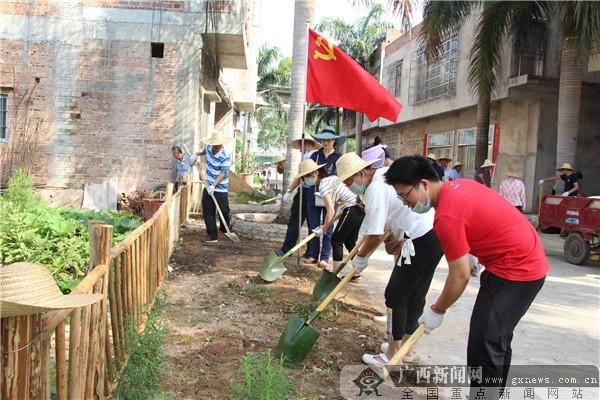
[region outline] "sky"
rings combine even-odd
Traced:
[[[258,43],[262,44],[265,43],[269,46],[276,46],[280,48],[283,56],[292,56],[294,0],[262,0],[262,20],[260,24],[261,29],[259,33]],[[316,4],[315,13],[315,23],[323,19],[329,17],[339,18],[347,22],[352,23],[366,14],[368,9],[360,5],[353,6],[351,0],[315,0]],[[419,11],[415,17],[415,22],[419,22],[421,18]],[[393,17],[389,17],[389,22],[394,23]]]

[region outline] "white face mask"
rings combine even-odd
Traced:
[[[304,179],[304,183],[309,186],[313,186],[316,185],[316,178],[312,177],[309,177]]]
[[[425,204],[420,203],[420,201],[418,202],[412,207],[412,211],[416,213],[423,214],[427,213],[431,208],[431,200],[428,191],[427,192],[427,199]],[[420,183],[419,190],[419,201],[421,197],[421,185]]]

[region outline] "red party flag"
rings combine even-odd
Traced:
[[[364,69],[353,59],[313,30],[309,29],[307,86],[306,101],[341,107],[366,114],[369,120],[373,121],[379,117],[383,117],[392,122],[396,122],[399,114],[403,108],[402,104],[382,85],[368,72]]]

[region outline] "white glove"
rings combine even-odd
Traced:
[[[539,184],[540,186],[544,184],[545,180],[544,182],[544,179],[540,179],[538,182],[538,186]]]
[[[291,192],[290,191],[286,191],[284,194],[282,199],[283,203],[287,203],[289,201],[291,194]]]
[[[352,265],[356,271],[356,274],[360,274],[365,270],[368,265],[368,259],[369,258],[356,255],[351,261]]]
[[[312,230],[312,231],[317,237],[321,237],[323,235],[323,231],[321,226],[319,227]]]
[[[208,185],[207,187],[206,185],[206,190],[209,195],[212,195],[213,194],[215,189],[214,185]]]
[[[565,192],[560,195],[563,197],[567,197],[571,194],[569,192]]]
[[[426,307],[422,315],[418,318],[418,323],[421,324],[421,323],[425,325],[425,333],[429,334],[433,330],[439,327],[443,320],[444,314],[440,314],[436,312],[430,307]]]

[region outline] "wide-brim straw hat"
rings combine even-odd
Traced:
[[[520,178],[522,175],[514,170],[510,170],[505,174],[509,177],[511,177]]]
[[[366,168],[379,161],[379,158],[368,161],[364,160],[355,153],[347,153],[343,155],[337,160],[336,165],[337,174],[338,178],[334,182],[334,186],[337,186],[344,182],[344,181],[358,172]]]
[[[567,170],[574,171],[574,169],[571,165],[570,163],[563,163],[558,169],[557,167],[557,171],[563,170]]]
[[[433,161],[437,161],[437,158],[435,154],[431,153],[427,155],[426,158],[433,160]]]
[[[454,161],[452,168],[458,167],[459,166],[463,166],[463,165],[460,161],[456,161],[455,163]]]
[[[47,268],[36,264],[21,262],[0,268],[0,317],[22,316],[56,310],[73,308],[85,306],[98,302],[102,299],[102,294],[75,294],[63,295]]]
[[[493,163],[490,159],[485,159],[484,164],[479,168],[492,167],[496,165],[497,164]]]
[[[212,132],[212,135],[204,138],[202,140],[203,143],[209,145],[223,145],[230,142],[233,138],[225,135],[222,131],[216,130]]]
[[[445,160],[452,161],[452,158],[451,158],[447,156],[440,156],[439,158],[438,156],[438,161],[441,160]]]
[[[282,155],[278,155],[275,160],[274,163],[276,164],[278,163],[286,160],[286,157]]]
[[[304,139],[296,139],[292,141],[292,147],[295,149],[301,149],[301,146],[302,140],[304,140],[305,145],[308,142],[312,143],[316,148],[317,149],[321,148],[322,146],[320,143],[311,137],[305,137]]]
[[[315,161],[311,159],[306,159],[308,160],[304,160],[300,163],[298,172],[297,177],[299,178],[307,175],[317,170],[326,165],[327,164],[317,164]]]

